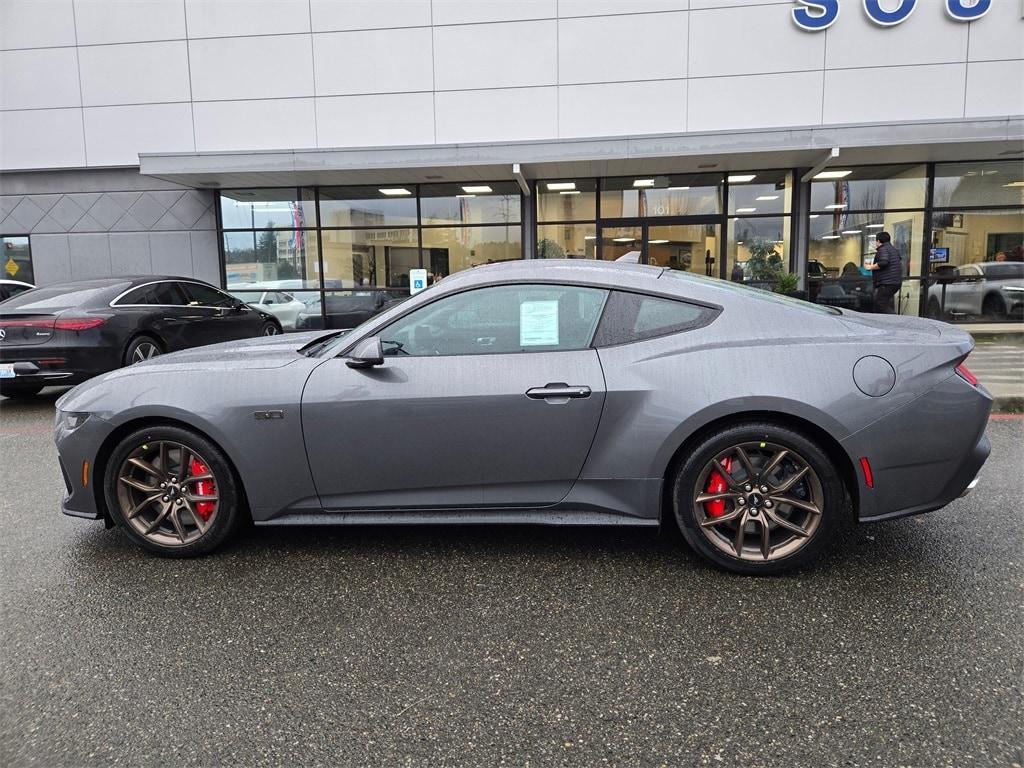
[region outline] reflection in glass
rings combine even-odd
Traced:
[[[409,270],[419,266],[417,229],[413,228],[382,229],[322,230],[325,288],[349,288],[365,286],[388,287],[409,287]]]
[[[408,297],[408,290],[380,290],[327,291],[322,304],[319,297],[300,314],[296,323],[296,330],[341,329],[352,329]]]
[[[934,206],[940,208],[979,206],[1024,206],[1024,163],[1018,161],[944,164],[937,165],[935,169]]]
[[[908,166],[871,166],[840,170],[850,170],[850,174],[840,179],[821,180],[811,181],[811,209],[816,212],[879,210],[887,208],[924,208],[927,181],[925,165]],[[837,170],[830,168],[826,172]]]
[[[250,232],[225,232],[223,236],[227,287],[231,289],[244,285],[259,284],[269,287],[294,289],[319,287],[317,238],[315,230],[280,230],[264,229]]]
[[[538,225],[537,246],[537,258],[560,258],[597,259],[595,227],[592,223],[586,224],[544,224]]]
[[[440,224],[492,224],[519,223],[521,219],[521,197],[518,184],[514,182],[473,183],[422,185],[421,190],[421,216],[423,225]]]
[[[363,186],[359,187],[325,187],[320,189],[320,202],[322,227],[396,227],[417,226],[417,207],[415,195],[403,196],[390,196],[384,194],[379,186]],[[404,188],[414,191],[416,187],[408,185]]]
[[[225,190],[219,194],[223,229],[249,229],[317,227],[315,192],[309,188],[274,188],[267,189]]]
[[[634,227],[602,227],[600,231],[601,256],[604,260],[611,261],[621,260],[632,263],[640,263],[642,248],[642,229],[639,225]]]
[[[601,218],[674,216],[715,214],[721,211],[722,176],[718,174],[686,174],[682,175],[645,176],[602,179],[601,206]]]
[[[2,249],[0,253],[0,267],[3,271],[0,275],[5,279],[10,279],[28,283],[34,283],[34,277],[30,249],[29,238],[24,236],[14,237],[0,237],[0,245]]]
[[[653,225],[648,227],[648,264],[715,277],[718,276],[718,255],[719,229],[718,225],[699,224]]]
[[[726,278],[734,282],[746,282],[762,288],[773,289],[774,284],[771,274],[780,271],[789,271],[790,255],[789,245],[790,239],[791,217],[780,217],[751,218],[745,217],[729,219],[729,233],[727,251]]]
[[[757,215],[790,213],[792,174],[786,171],[759,171],[750,183],[729,183],[729,214]]]
[[[460,227],[430,227],[422,229],[423,251],[423,267],[427,269],[429,278],[434,280],[459,271],[480,265],[520,259],[522,255],[521,237],[522,225],[516,224],[505,226]]]
[[[537,218],[538,222],[583,221],[596,219],[596,181],[592,179],[574,179],[572,180],[551,180],[538,182],[536,187],[537,201]]]

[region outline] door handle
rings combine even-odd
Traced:
[[[543,387],[537,387],[527,390],[526,396],[532,399],[565,398],[588,398],[591,394],[591,389],[587,386],[572,386],[562,383],[547,384]]]

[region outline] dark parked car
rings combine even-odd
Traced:
[[[948,324],[922,319],[841,311],[659,267],[540,259],[478,267],[449,277],[346,334],[317,332],[215,346],[171,355],[114,372],[79,386],[59,400],[55,436],[67,489],[65,513],[114,522],[139,544],[158,553],[183,557],[211,551],[246,517],[263,526],[448,523],[679,526],[686,540],[707,560],[742,573],[773,573],[802,564],[821,552],[846,518],[870,522],[939,509],[971,488],[991,448],[984,434],[992,398],[962,364],[975,343],[967,333]]]
[[[331,329],[351,329],[407,298],[407,291],[381,291],[369,291],[326,293],[326,328]],[[324,328],[321,301],[310,302],[298,315],[295,326],[296,330],[318,330]]]
[[[255,309],[205,282],[184,278],[147,276],[88,280],[54,285],[28,290],[4,302],[0,308],[0,394],[10,397],[34,395],[48,384],[76,384],[98,374],[169,352],[208,344],[281,333],[280,323],[270,314]]]

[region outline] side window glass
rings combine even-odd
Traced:
[[[164,282],[149,286],[149,296],[150,300],[146,303],[163,305],[180,306],[185,303],[184,298],[176,283]]]
[[[181,284],[185,291],[189,304],[216,307],[230,307],[234,299],[209,286],[197,283],[186,282]]]
[[[716,315],[714,310],[682,301],[625,292],[614,291],[608,302],[594,341],[595,346],[599,347],[638,341],[692,329],[709,323]]]
[[[559,285],[510,285],[479,289],[443,298],[398,320],[380,333],[385,355],[433,356],[579,350],[588,347],[597,326],[608,292],[602,289]]]

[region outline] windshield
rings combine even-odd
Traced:
[[[841,311],[837,308],[815,304],[801,299],[723,280],[670,269],[666,269],[663,275],[677,280],[704,283],[719,289],[743,294],[749,297],[771,302],[802,310],[829,315],[842,315]]]

